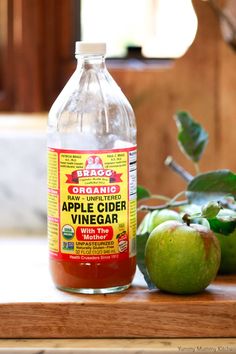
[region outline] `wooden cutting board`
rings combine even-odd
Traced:
[[[139,273],[135,279],[133,285],[130,289],[122,293],[106,295],[80,295],[63,292],[56,289],[53,285],[48,271],[47,258],[47,246],[45,238],[23,238],[11,237],[0,238],[0,272],[1,276],[0,293],[0,338],[132,338],[197,337],[236,337],[236,276],[219,277],[205,292],[192,296],[178,296],[165,294],[157,290],[149,292]]]

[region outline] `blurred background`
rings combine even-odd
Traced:
[[[236,160],[234,152],[236,148],[234,124],[236,112],[236,0],[229,0],[81,0],[0,0],[0,161],[1,165],[0,186],[0,232],[46,233],[46,130],[47,112],[75,68],[74,45],[75,40],[104,41],[108,42],[108,69],[133,106],[137,120],[138,134],[138,183],[145,186],[154,193],[172,196],[185,188],[185,183],[163,164],[167,155],[171,155],[190,172],[194,174],[194,168],[179,151],[176,140],[177,132],[173,117],[176,110],[187,110],[202,124],[209,133],[210,139],[206,152],[200,165],[201,172],[223,167],[236,171]]]

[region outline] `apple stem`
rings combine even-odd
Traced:
[[[198,163],[194,163],[194,165],[196,172],[197,175],[200,174],[200,168]]]
[[[175,202],[171,203],[168,203],[160,205],[154,206],[143,205],[139,206],[138,211],[148,211],[161,210],[170,208],[174,207],[178,207],[186,205],[189,203],[188,200],[184,200],[182,201]]]
[[[181,166],[177,163],[176,163],[172,157],[173,156],[168,156],[165,161],[165,165],[169,167],[175,172],[181,176],[185,181],[189,183],[193,178],[193,176]]]
[[[182,218],[183,220],[187,225],[188,226],[190,226],[191,219],[190,215],[186,213],[187,214],[184,214]]]
[[[145,205],[141,205],[138,209],[138,211],[149,211],[160,210],[169,208],[174,207],[178,207],[186,205],[189,203],[188,200],[177,201],[177,199],[186,194],[186,191],[182,191],[180,192],[172,198],[165,199],[168,200],[165,204],[154,206]]]

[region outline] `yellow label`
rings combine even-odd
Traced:
[[[48,156],[48,223],[49,245],[52,257],[57,259],[72,260],[82,262],[103,262],[124,259],[135,255],[136,217],[136,148],[118,149],[120,150],[85,151],[63,150],[49,148]]]

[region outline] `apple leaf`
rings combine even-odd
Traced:
[[[211,230],[214,232],[222,234],[226,236],[230,234],[235,230],[236,226],[236,218],[228,217],[229,218],[221,217],[215,217],[217,218],[208,219],[208,221],[210,225]]]
[[[152,283],[150,279],[146,268],[145,259],[145,251],[146,243],[149,237],[150,233],[148,230],[149,222],[151,214],[152,213],[148,213],[144,218],[139,227],[137,231],[136,243],[137,247],[137,253],[136,257],[137,263],[139,269],[143,275],[146,282],[150,290],[156,288],[156,286]]]
[[[138,201],[145,198],[151,197],[151,194],[148,189],[147,189],[142,186],[138,185],[137,188],[137,199]]]
[[[199,161],[206,146],[208,141],[208,134],[203,128],[200,124],[193,120],[189,113],[181,111],[176,113],[175,117],[176,123],[178,130],[178,141],[181,151],[189,158],[195,163]]]
[[[156,286],[152,283],[150,279],[146,268],[145,259],[145,251],[146,243],[149,237],[149,233],[144,233],[146,234],[139,235],[138,234],[136,239],[137,245],[137,254],[136,258],[137,260],[137,264],[139,269],[143,275],[146,282],[150,290],[156,288]]]
[[[190,203],[196,204],[198,205],[202,205],[209,201],[218,201],[222,200],[225,196],[231,196],[236,197],[236,174],[235,174],[229,170],[218,170],[206,173],[197,175],[196,177],[191,180],[187,187],[187,197]]]

